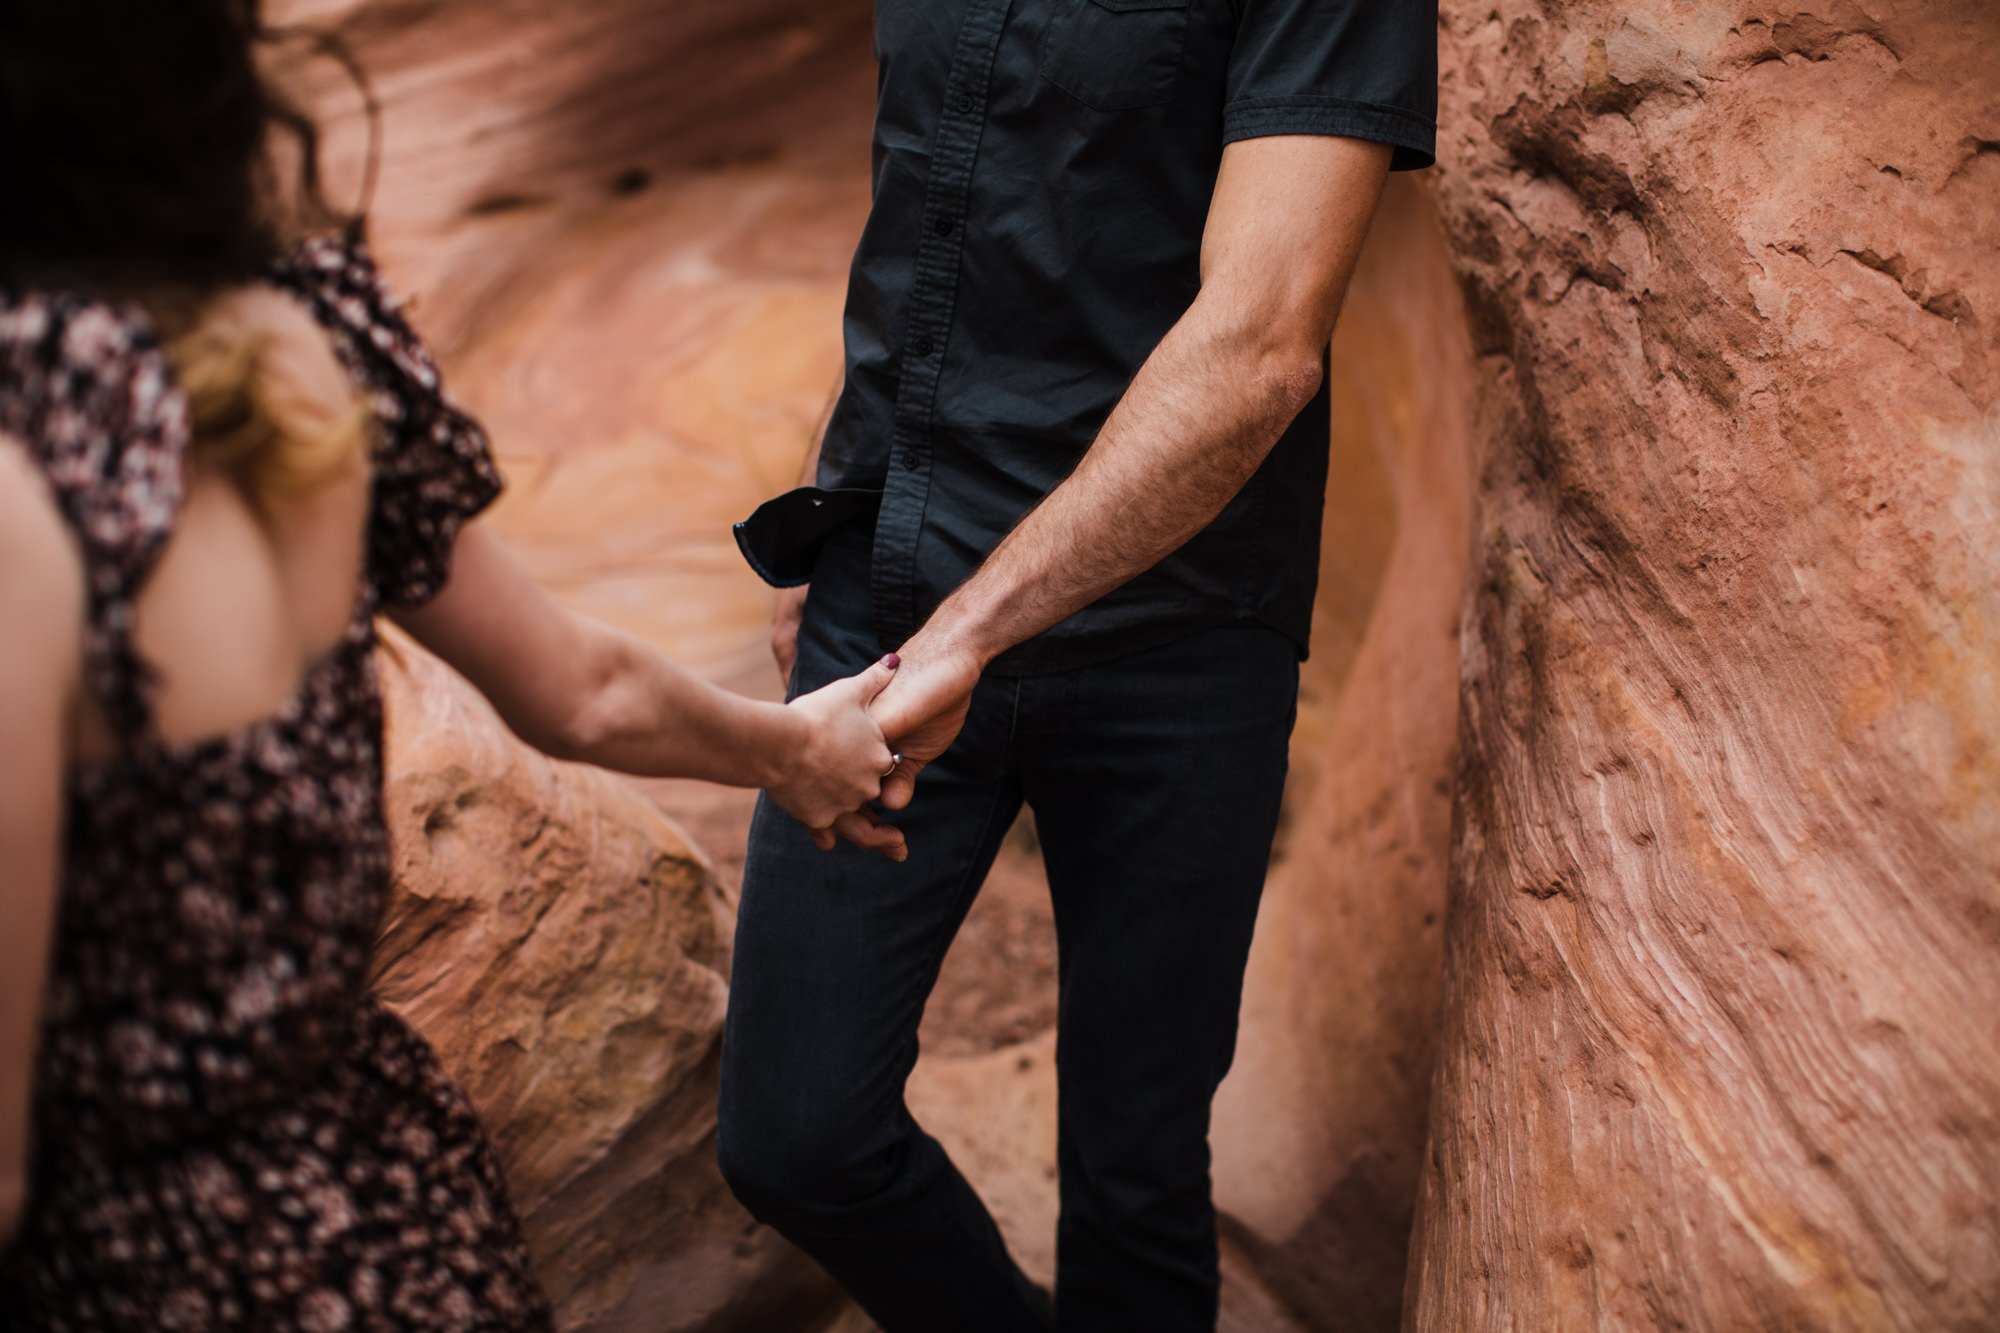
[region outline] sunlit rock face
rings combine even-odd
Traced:
[[[264,0],[272,26],[302,32],[280,46],[291,83],[307,87],[336,157],[331,202],[344,206],[360,186],[354,170],[363,149],[360,96],[334,62],[315,56],[314,35],[331,33],[358,62],[382,110],[384,169],[372,201],[376,228],[394,241],[426,242],[472,218],[572,207],[604,192],[637,193],[652,175],[799,155],[825,128],[818,123],[851,85],[872,86],[868,4],[850,0],[808,6],[795,0],[566,0]]]
[[[1987,1329],[2000,1320],[2000,354],[2000,11],[1980,1],[1708,5],[1502,0],[1446,7],[1440,201],[1473,319],[1481,464],[1466,624],[1446,1015],[1408,1318],[1422,1330],[1637,1328]]]

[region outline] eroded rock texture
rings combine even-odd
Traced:
[[[812,5],[795,0],[567,0],[266,0],[274,24],[334,34],[359,63],[381,107],[385,169],[373,199],[373,219],[413,264],[422,262],[425,242],[471,218],[560,210],[593,193],[638,194],[660,173],[769,158],[814,136],[814,115],[846,83],[869,83],[869,7],[854,0]],[[287,44],[287,77],[310,87],[336,162],[331,197],[344,205],[359,187],[358,162],[364,141],[359,103],[349,79],[302,40]]]
[[[2000,11],[1980,1],[1702,4],[1504,0],[1447,7],[1440,200],[1473,319],[1484,457],[1467,606],[1446,1020],[1407,1327],[1422,1329],[1990,1329],[2000,1324],[2000,342]]]

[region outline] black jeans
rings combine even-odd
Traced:
[[[1268,627],[1239,625],[1202,632],[1110,663],[1050,676],[983,679],[958,742],[921,775],[912,806],[894,817],[907,833],[911,857],[901,866],[845,845],[821,854],[792,818],[761,801],[753,824],[739,916],[723,1061],[718,1147],[725,1176],[746,1207],[820,1261],[888,1333],[975,1333],[1048,1329],[1047,1305],[1014,1265],[984,1205],[903,1104],[923,1007],[947,950],[1023,801],[1035,811],[1059,935],[1060,1216],[1056,1308],[1062,1330],[1212,1330],[1219,1283],[1207,1140],[1211,1097],[1232,1060],[1243,970],[1281,801],[1298,679],[1292,642]],[[793,686],[804,691],[861,669],[883,653],[870,628],[864,542],[843,531],[822,559],[807,604]]]

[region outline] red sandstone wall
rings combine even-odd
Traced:
[[[1414,1329],[1992,1329],[2000,1324],[2000,402],[2000,9],[1972,0],[1918,4],[1503,1],[1446,7],[1443,164],[1434,181],[1473,318],[1481,464],[1465,634],[1445,1025],[1406,1327]]]

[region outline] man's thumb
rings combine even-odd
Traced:
[[[909,805],[914,795],[917,776],[926,765],[922,762],[901,756],[895,771],[884,781],[880,802],[887,810],[902,810]]]

